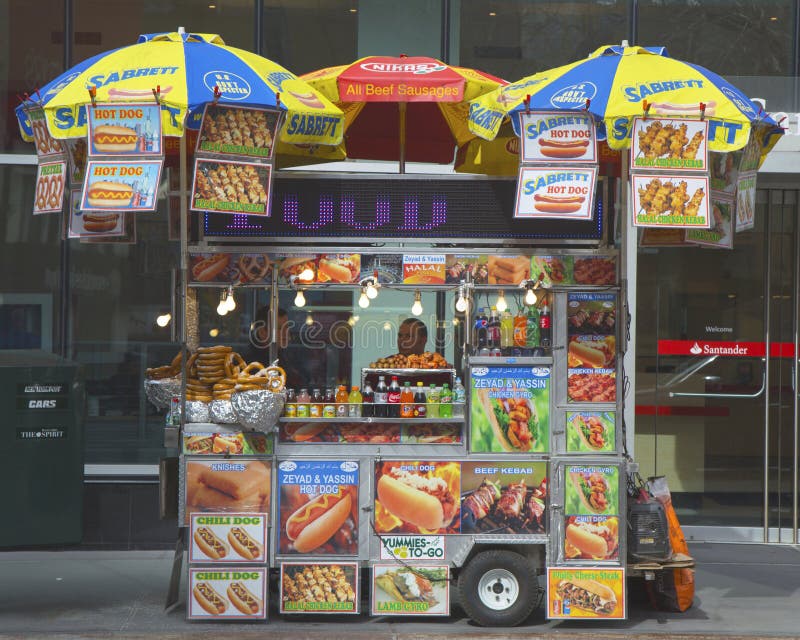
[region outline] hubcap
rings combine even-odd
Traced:
[[[519,596],[519,583],[512,573],[504,569],[492,569],[484,574],[481,578],[478,585],[478,594],[481,601],[485,606],[493,610],[498,611],[507,609],[513,605],[517,600]]]

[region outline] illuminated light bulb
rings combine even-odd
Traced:
[[[388,321],[386,321],[383,326],[383,329],[386,331],[391,331],[392,327],[391,328],[391,323]]]
[[[366,295],[370,300],[374,300],[378,295],[378,289],[371,280],[370,282],[366,287]]]
[[[226,307],[229,312],[234,311],[236,307],[236,304],[233,292],[232,287],[229,287],[226,302]]]
[[[356,324],[357,321],[355,316],[350,316],[347,321],[348,325],[352,327]]]
[[[370,302],[370,298],[369,298],[365,288],[363,288],[360,296],[358,302],[359,307],[364,308],[369,307]]]
[[[217,313],[221,316],[225,316],[228,312],[227,302],[226,299],[221,299],[216,309]]]
[[[172,317],[170,313],[166,313],[158,316],[156,320],[156,324],[160,327],[166,327],[170,322]]]
[[[216,338],[219,334],[219,329],[217,328],[212,328],[209,332],[209,336],[213,338]]]
[[[506,311],[508,307],[505,297],[504,291],[501,290],[498,295],[498,298],[496,304],[496,309],[500,314]]]
[[[310,326],[314,324],[314,320],[312,314],[308,312],[305,322],[306,325]]]
[[[298,290],[294,302],[295,306],[300,308],[304,307],[306,303],[306,299],[302,290]]]
[[[421,294],[418,289],[415,293],[414,303],[411,308],[411,313],[415,316],[421,315],[423,311],[423,307],[421,301]]]
[[[459,288],[459,292],[457,300],[455,306],[456,311],[460,313],[465,313],[468,308],[468,301],[464,294],[463,287]]]
[[[297,279],[309,282],[313,280],[314,276],[314,271],[310,267],[306,267],[297,277]]]
[[[526,292],[524,300],[526,305],[534,305],[537,300],[537,296],[533,288],[529,287]]]
[[[453,326],[458,326],[460,322],[458,318],[453,318],[452,322]]]

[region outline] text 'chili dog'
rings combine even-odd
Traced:
[[[540,138],[538,141],[540,146],[540,153],[545,156],[557,158],[575,158],[583,156],[586,152],[590,144],[590,140],[583,140],[563,141]]]
[[[554,196],[538,194],[534,196],[534,206],[538,211],[548,213],[573,213],[580,210],[586,198],[583,196]]]

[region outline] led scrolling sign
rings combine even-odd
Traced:
[[[276,179],[274,186],[271,217],[218,214],[205,214],[204,231],[206,237],[320,238],[355,239],[402,238],[436,239],[440,238],[561,239],[601,240],[603,223],[602,188],[598,188],[594,220],[587,221],[531,220],[513,219],[513,211],[516,182],[505,180],[453,181],[439,180],[352,180],[327,179]]]

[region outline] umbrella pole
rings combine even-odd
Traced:
[[[406,118],[407,102],[400,102],[399,105],[399,174],[405,174],[405,156],[406,134]]]
[[[622,303],[625,310],[623,329],[621,334],[622,342],[624,379],[628,382],[622,390],[624,395],[626,389],[635,390],[636,358],[636,324],[633,315],[636,309],[637,265],[637,229],[632,223],[630,207],[629,174],[630,154],[623,149],[621,166],[619,216],[620,236],[621,287]],[[623,395],[623,410],[624,422],[627,427],[624,433],[626,448],[630,456],[634,458],[635,402],[632,392],[628,398]]]
[[[184,131],[179,143],[179,178],[180,200],[180,249],[179,253],[180,265],[180,342],[182,357],[181,396],[181,422],[183,426],[185,419],[186,385],[188,373],[186,366],[188,358],[187,337],[187,317],[188,293],[187,278],[188,246],[188,224],[187,187],[186,131]]]

